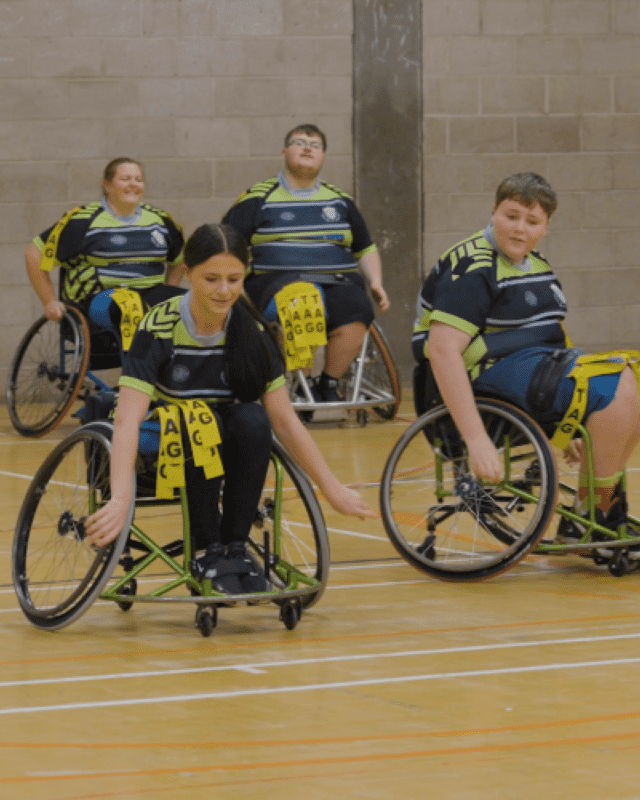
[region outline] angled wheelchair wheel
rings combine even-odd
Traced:
[[[382,331],[374,321],[370,327],[363,361],[360,388],[361,397],[375,400],[379,398],[381,403],[373,405],[374,412],[383,419],[392,419],[397,412],[401,399],[401,385],[399,373],[390,351],[387,341]],[[359,358],[355,360],[347,374],[347,380],[356,378]],[[348,387],[345,394],[349,395]]]
[[[132,502],[124,532],[113,542],[100,549],[92,545],[87,538],[84,525],[87,517],[109,499],[109,468],[111,447],[109,438],[87,426],[77,430],[59,444],[47,457],[35,476],[25,496],[16,524],[12,552],[13,583],[21,608],[28,619],[37,627],[50,630],[62,628],[79,618],[101,593],[117,564],[125,545],[134,510]]]
[[[491,577],[511,567],[532,550],[543,535],[554,513],[557,493],[557,467],[552,449],[544,433],[534,421],[518,409],[496,400],[477,399],[477,407],[489,435],[503,459],[504,480],[494,485],[477,480],[469,471],[466,447],[446,407],[439,406],[423,415],[406,430],[394,447],[384,468],[380,493],[381,509],[387,534],[398,552],[417,569],[442,580],[469,581]]]
[[[294,463],[281,445],[274,441],[269,468],[258,510],[258,516],[250,535],[249,545],[267,568],[269,579],[276,588],[283,590],[288,586],[296,585],[301,589],[309,589],[300,597],[303,609],[318,602],[324,591],[328,580],[330,559],[329,546],[325,523],[321,508],[308,478]]]
[[[37,438],[54,429],[65,416],[82,388],[88,365],[90,344],[89,328],[85,319],[79,311],[68,306],[64,318],[59,322],[53,322],[43,316],[32,325],[23,338],[9,368],[6,396],[9,416],[16,430],[24,436]]]

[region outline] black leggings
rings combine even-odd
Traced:
[[[255,516],[267,473],[272,445],[272,428],[265,409],[257,403],[239,403],[226,405],[214,411],[222,439],[222,459],[225,475],[211,479],[206,479],[202,468],[194,466],[185,423],[181,426],[185,457],[185,476],[191,535],[194,550],[206,548],[208,544],[219,540],[226,545],[232,542],[243,542],[247,540]],[[223,480],[222,505],[222,518],[219,505],[220,490]]]

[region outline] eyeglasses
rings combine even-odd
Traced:
[[[302,147],[300,148],[309,147],[315,150],[319,150],[323,149],[322,143],[318,141],[311,141],[300,139],[296,139],[289,141],[288,147],[293,146]]]

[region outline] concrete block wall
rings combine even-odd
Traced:
[[[495,188],[503,176],[517,170],[534,170],[545,176],[559,193],[559,206],[541,247],[561,278],[570,306],[567,327],[575,343],[593,351],[622,346],[640,348],[640,202],[640,2],[636,0],[433,0],[423,3],[424,176],[425,196],[424,269],[428,271],[444,248],[485,225],[490,216]]]
[[[203,221],[218,219],[244,188],[280,168],[283,133],[302,119],[318,123],[330,136],[325,178],[353,190],[353,9],[384,13],[385,0],[33,0],[0,0],[0,249],[4,315],[0,319],[0,382],[22,333],[41,310],[24,272],[23,251],[27,242],[73,205],[98,197],[101,172],[108,159],[125,154],[141,160],[145,166],[148,200],[172,212],[188,233]],[[424,0],[422,4],[423,53],[424,217],[422,270],[428,270],[444,247],[486,224],[495,187],[505,173],[532,168],[548,177],[560,193],[560,205],[543,247],[560,275],[570,301],[569,329],[576,343],[592,349],[640,345],[638,249],[640,242],[640,71],[640,0]],[[407,281],[405,306],[413,308],[418,275]]]
[[[353,192],[351,113],[352,108],[352,0],[151,0],[0,0],[0,274],[4,311],[0,318],[0,380],[4,386],[6,370],[20,338],[42,309],[26,278],[23,253],[28,240],[58,219],[66,209],[99,198],[102,169],[111,158],[126,155],[141,160],[145,169],[146,199],[171,212],[189,234],[201,222],[218,220],[244,188],[280,169],[283,134],[300,121],[317,123],[328,134],[329,148],[324,177]]]

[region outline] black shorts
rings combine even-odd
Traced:
[[[349,323],[361,322],[368,328],[374,318],[374,309],[367,293],[364,278],[356,272],[323,275],[316,274],[296,273],[278,273],[249,276],[245,281],[245,291],[256,307],[263,313],[267,310],[276,293],[286,286],[297,281],[306,281],[320,286],[324,301],[328,333]]]

